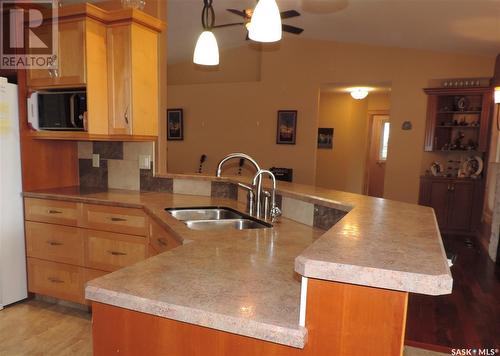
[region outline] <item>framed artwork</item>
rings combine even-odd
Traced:
[[[167,109],[167,140],[183,140],[183,109],[175,108],[177,109]]]
[[[321,149],[332,149],[333,147],[333,141],[334,129],[332,128],[318,128],[318,136],[317,147]]]
[[[277,127],[277,131],[276,144],[296,144],[296,136],[297,114],[297,110],[278,110]]]

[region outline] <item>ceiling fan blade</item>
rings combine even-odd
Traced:
[[[282,25],[282,29],[283,31],[298,35],[302,33],[304,30],[304,29],[289,25],[283,24]]]
[[[213,26],[213,28],[221,28],[233,26],[240,26],[244,24],[243,22],[240,22],[236,23],[232,23],[217,25]]]
[[[228,11],[232,13],[242,17],[245,18],[247,17],[245,12],[241,10],[233,9],[226,9],[226,11]]]
[[[285,11],[281,12],[281,18],[284,19],[300,16],[301,15],[298,11],[294,10],[287,10],[289,11]]]

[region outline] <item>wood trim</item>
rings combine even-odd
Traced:
[[[473,94],[481,95],[487,93],[492,93],[492,87],[463,87],[461,88],[424,88],[424,92],[429,95],[453,95],[459,93],[455,95],[475,95]]]
[[[93,334],[94,356],[106,355],[118,352],[124,355],[146,354],[151,355],[236,355],[247,356],[344,355],[348,356],[367,355],[402,355],[408,293],[318,280],[309,279],[307,301],[306,326],[308,330],[308,339],[304,348],[300,349],[173,320],[100,303],[93,301]]]
[[[114,141],[135,142],[139,142],[156,141],[158,137],[156,136],[149,136],[127,135],[110,135],[88,134],[87,132],[53,131],[31,131],[25,135],[35,140],[69,141]]]
[[[435,123],[436,117],[435,113],[437,109],[437,105],[438,99],[437,95],[429,95],[427,98],[426,124],[424,144],[424,152],[432,152],[434,147]]]
[[[129,8],[115,7],[111,8],[109,5],[107,10],[91,3],[78,3],[80,4],[66,5],[58,9],[58,21],[88,17],[102,22],[108,24],[131,22],[134,22],[158,32],[163,31],[166,27],[166,23],[140,10]],[[51,18],[51,13],[47,15],[47,18]]]

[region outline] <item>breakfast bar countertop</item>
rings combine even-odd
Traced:
[[[307,339],[307,330],[299,324],[301,276],[388,289],[434,295],[451,293],[452,280],[432,208],[302,185],[280,182],[278,193],[282,196],[324,205],[348,212],[343,219],[326,232],[285,218],[270,229],[199,231],[188,229],[184,223],[175,219],[163,209],[170,207],[225,206],[245,212],[245,205],[234,200],[180,194],[115,190],[99,191],[87,190],[71,187],[24,193],[25,197],[55,199],[144,209],[151,218],[171,230],[184,245],[89,282],[86,289],[86,299],[150,314],[299,348],[304,347]]]

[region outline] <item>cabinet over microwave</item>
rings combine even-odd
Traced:
[[[87,107],[86,90],[65,90],[63,91],[37,91],[31,94],[27,101],[28,120],[34,130],[84,131]]]

